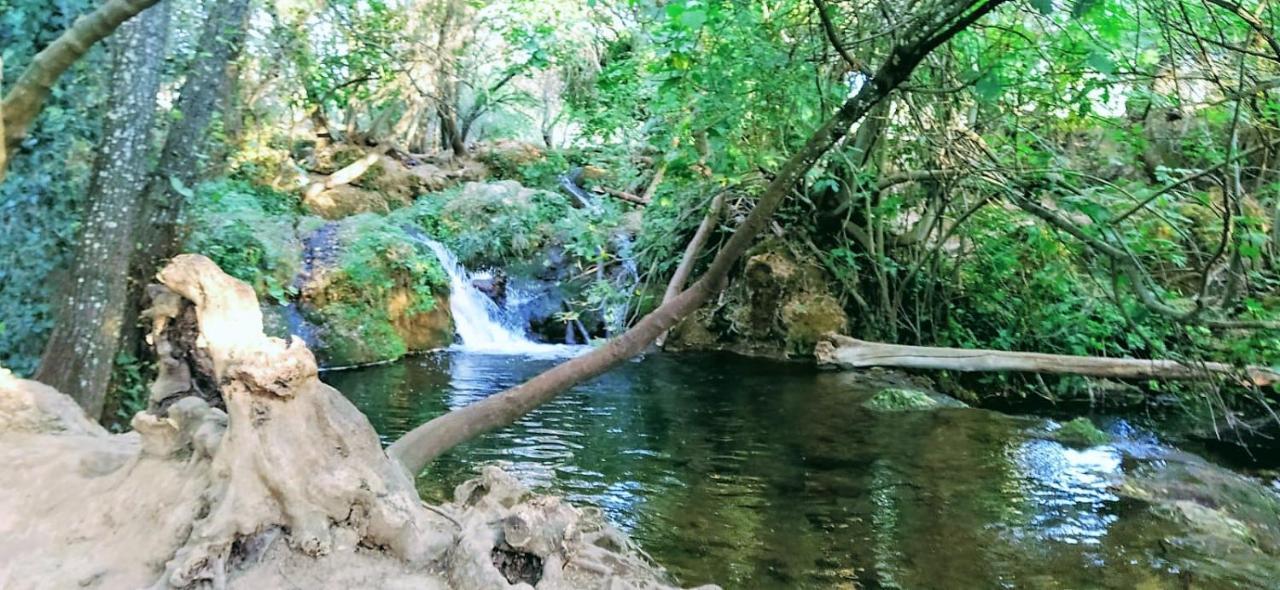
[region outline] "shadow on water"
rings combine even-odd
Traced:
[[[497,462],[535,488],[599,507],[685,584],[716,582],[732,588],[1184,588],[1186,580],[1161,557],[1160,543],[1169,527],[1136,502],[1111,495],[1109,484],[1127,469],[1120,452],[1108,446],[1078,451],[1034,436],[1041,421],[970,409],[876,414],[860,408],[869,388],[855,376],[719,355],[658,355],[624,366],[562,396],[510,427],[458,448],[434,464],[418,483],[424,498],[441,502],[482,463]],[[366,412],[386,443],[428,419],[519,383],[555,361],[448,352],[408,359],[398,364],[324,375]],[[1218,587],[1199,579],[1196,588]]]

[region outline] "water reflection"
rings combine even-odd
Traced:
[[[425,498],[440,502],[481,463],[498,462],[529,485],[599,508],[688,585],[716,582],[728,588],[1182,588],[1181,580],[1159,560],[1162,529],[1142,508],[1116,499],[1107,486],[1126,469],[1119,446],[1077,450],[1034,438],[1040,422],[976,410],[948,409],[933,412],[877,415],[859,408],[870,388],[848,374],[816,374],[804,368],[722,356],[658,356],[624,366],[562,396],[510,427],[458,448],[432,465],[418,483]],[[555,361],[447,352],[387,366],[324,375],[367,413],[386,441],[431,418],[516,384],[550,366]],[[1214,588],[1212,581],[1200,580],[1197,587]]]
[[[1025,477],[1022,491],[1026,495],[1024,503],[1032,513],[1026,526],[1018,527],[1014,534],[1067,543],[1099,544],[1107,533],[1108,526],[1116,520],[1116,515],[1108,513],[1109,505],[1120,499],[1108,489],[1121,477],[1121,456],[1117,450],[1107,447],[1080,450],[1068,448],[1056,442],[1033,440],[1019,444],[1014,452],[1014,460]]]

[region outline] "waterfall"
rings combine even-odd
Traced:
[[[579,347],[538,343],[527,338],[520,327],[512,326],[496,303],[473,284],[473,276],[460,263],[451,251],[438,242],[428,239],[420,240],[434,252],[450,279],[450,308],[457,333],[461,342],[460,348],[467,351],[506,354],[538,354],[561,355],[571,353]]]

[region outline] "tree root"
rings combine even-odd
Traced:
[[[459,488],[460,503],[435,510],[423,506],[409,474],[385,455],[368,420],[337,391],[318,380],[315,359],[303,343],[264,337],[260,312],[252,290],[203,257],[186,255],[175,258],[159,275],[162,286],[153,288],[151,340],[160,354],[161,373],[152,390],[151,408],[133,418],[134,432],[113,436],[88,419],[70,399],[48,387],[0,372],[0,469],[20,479],[0,489],[0,563],[0,579],[5,587],[165,588],[302,587],[508,588],[510,578],[543,588],[602,587],[617,577],[632,587],[665,588],[663,573],[624,543],[608,550],[593,542],[598,531],[612,531],[601,520],[553,499],[533,496],[496,468]],[[536,580],[503,572],[495,552],[540,565]],[[575,559],[605,564],[603,569],[572,566]]]

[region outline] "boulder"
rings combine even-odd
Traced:
[[[671,350],[727,350],[743,354],[780,358],[811,355],[815,344],[828,332],[845,330],[848,319],[840,303],[830,292],[822,269],[799,262],[778,244],[766,243],[747,258],[742,274],[733,278],[723,295],[683,321],[672,330],[664,346]]]
[[[414,233],[379,216],[364,214],[327,224],[317,229],[305,240],[304,269],[294,282],[301,319],[308,324],[307,329],[290,331],[311,338],[308,342],[324,367],[346,367],[394,360],[410,353],[446,347],[452,343],[454,335],[448,297],[448,278],[434,254]],[[298,321],[288,322],[295,328]]]

